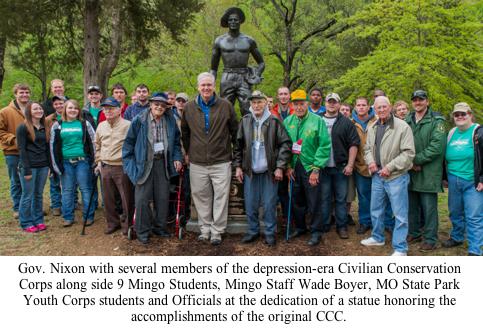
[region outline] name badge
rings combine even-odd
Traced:
[[[259,141],[255,141],[254,144],[254,148],[257,150],[261,149],[260,148],[260,142]]]
[[[159,142],[154,144],[154,151],[155,153],[160,152],[164,150],[164,146],[163,142]]]
[[[298,142],[293,143],[292,149],[292,153],[295,154],[300,154],[302,149],[302,141],[301,139],[297,141]]]

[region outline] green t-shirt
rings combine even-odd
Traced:
[[[78,119],[73,121],[64,121],[62,124],[60,134],[62,141],[62,153],[64,159],[71,159],[81,157],[85,157],[83,141],[82,124]]]
[[[469,181],[474,180],[474,149],[472,139],[473,131],[477,124],[473,124],[470,128],[463,132],[458,129],[455,130],[447,146],[446,153],[448,172],[454,175]]]
[[[96,126],[98,123],[98,118],[99,114],[102,109],[103,108],[97,108],[90,106],[89,109],[89,113],[93,116]]]

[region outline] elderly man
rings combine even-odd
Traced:
[[[167,112],[168,104],[166,95],[161,93],[154,93],[150,100],[150,107],[133,119],[123,146],[122,153],[123,167],[125,172],[135,186],[136,232],[138,240],[143,244],[147,244],[151,233],[163,237],[169,237],[170,235],[167,230],[167,220],[169,197],[169,178],[176,175],[182,169],[181,156],[180,134],[174,118],[171,113]],[[153,213],[150,205],[150,200],[154,203]]]
[[[414,141],[411,129],[405,122],[393,116],[391,112],[392,107],[388,98],[384,96],[376,97],[374,106],[378,119],[374,125],[369,128],[364,153],[365,161],[372,176],[371,213],[373,228],[371,237],[360,241],[363,246],[381,246],[385,244],[384,225],[385,209],[390,201],[396,221],[392,237],[392,243],[394,251],[392,255],[397,256],[407,255],[408,248],[406,239],[408,230],[408,191],[409,177],[408,173],[415,155]]]
[[[221,245],[221,236],[225,231],[227,224],[229,194],[231,175],[232,145],[236,146],[236,136],[238,125],[233,105],[228,100],[218,97],[215,93],[215,76],[205,71],[197,77],[199,95],[185,105],[181,123],[183,146],[187,153],[186,159],[190,164],[190,175],[192,196],[198,215],[200,231],[199,241],[210,241],[213,246]]]
[[[234,152],[237,179],[244,184],[244,198],[247,218],[249,228],[241,243],[249,243],[258,239],[260,232],[258,211],[260,206],[263,206],[265,233],[265,243],[270,246],[275,245],[277,190],[279,181],[283,180],[283,173],[291,157],[290,149],[291,141],[281,121],[277,118],[271,115],[268,109],[266,96],[261,91],[254,91],[249,98],[251,104],[250,113],[243,117],[238,128],[237,139],[238,144]]]
[[[129,121],[122,119],[121,114],[121,104],[113,97],[109,97],[101,103],[106,118],[105,122],[100,123],[96,131],[95,141],[97,170],[95,171],[100,173],[103,190],[103,196],[107,226],[105,234],[111,234],[122,227],[122,234],[127,235],[129,225],[132,219],[134,208],[132,189],[132,185],[122,167],[122,148],[130,125]],[[124,214],[120,217],[116,210],[116,198],[120,197]]]
[[[284,121],[285,126],[293,143],[292,150],[293,157],[287,172],[288,177],[293,181],[293,188],[292,197],[294,201],[295,231],[290,237],[293,238],[299,237],[307,232],[305,217],[307,210],[312,214],[310,223],[312,236],[308,242],[309,246],[314,246],[320,243],[323,231],[320,199],[321,201],[321,188],[319,182],[319,171],[325,167],[329,159],[331,148],[331,141],[324,120],[320,117],[312,113],[308,112],[308,98],[306,92],[302,90],[297,90],[292,93],[291,98],[294,106],[295,112]]]
[[[31,88],[25,84],[15,84],[13,91],[15,99],[10,102],[8,106],[0,110],[0,144],[4,154],[10,181],[10,193],[13,204],[13,215],[16,220],[20,217],[18,212],[22,190],[18,172],[19,158],[19,151],[17,146],[16,133],[17,127],[25,121],[25,108],[30,100]]]
[[[347,224],[347,219],[348,215],[346,202],[348,190],[348,179],[352,174],[360,140],[355,127],[353,123],[339,111],[341,105],[340,96],[336,93],[331,93],[326,96],[325,102],[326,110],[322,117],[327,127],[331,140],[331,147],[329,159],[327,166],[323,169],[321,174],[322,202],[322,218],[325,231],[329,231],[330,217],[332,210],[332,195],[335,200],[335,217],[337,232],[341,239],[348,239]]]
[[[416,90],[412,95],[413,112],[406,117],[406,121],[412,129],[415,143],[416,154],[413,167],[410,173],[409,196],[409,231],[408,242],[424,241],[420,246],[420,251],[430,251],[436,248],[438,227],[438,206],[437,193],[443,191],[442,184],[444,153],[446,140],[445,119],[439,113],[435,113],[432,109],[426,92],[422,90]],[[424,221],[422,219],[420,210],[422,210]]]

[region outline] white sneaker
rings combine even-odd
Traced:
[[[380,242],[376,241],[373,237],[370,237],[361,241],[361,244],[365,246],[384,246],[385,244],[385,242],[384,241]]]
[[[394,251],[391,256],[407,256],[407,253],[405,252]]]

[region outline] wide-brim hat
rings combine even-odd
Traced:
[[[156,92],[152,94],[152,95],[149,99],[149,101],[153,101],[162,102],[166,104],[168,104],[168,99],[166,94],[164,93],[163,93]]]
[[[471,109],[469,105],[468,104],[464,102],[460,102],[460,103],[455,104],[452,113],[459,112],[464,112],[468,113],[469,111],[471,114]]]
[[[227,9],[221,18],[221,27],[227,28],[228,26],[228,19],[231,14],[237,14],[240,20],[240,24],[244,23],[245,21],[245,17],[244,13],[240,8],[236,7],[232,7]]]

